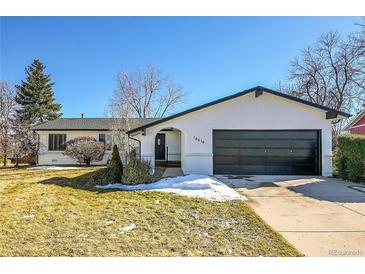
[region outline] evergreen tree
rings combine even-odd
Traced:
[[[111,160],[107,168],[108,168],[109,171],[110,181],[116,183],[116,182],[120,182],[123,175],[123,164],[120,158],[120,157],[117,145],[114,145],[113,148],[112,153]]]
[[[46,67],[40,60],[36,59],[31,65],[26,68],[26,80],[21,82],[21,84],[16,86],[17,90],[16,102],[18,103],[20,107],[17,111],[19,118],[31,125],[36,125],[49,120],[53,120],[58,118],[63,114],[60,113],[61,105],[56,103],[53,88],[54,83],[51,80],[50,75],[45,74],[44,71]]]

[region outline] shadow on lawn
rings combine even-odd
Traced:
[[[86,190],[101,193],[118,191],[122,191],[124,190],[116,189],[108,189],[96,188],[94,184],[92,182],[92,177],[97,171],[96,169],[95,171],[78,176],[70,178],[68,177],[54,177],[44,180],[43,180],[38,183],[44,184],[61,186],[62,187],[69,187],[73,188]],[[156,171],[154,175],[152,175],[152,182],[155,182],[161,179],[163,172],[166,169],[164,168],[160,169],[156,169]]]
[[[95,192],[102,193],[115,191],[119,191],[121,190],[113,189],[100,189],[95,187],[91,182],[91,177],[98,171],[94,171],[92,172],[71,178],[67,177],[54,177],[44,180],[43,180],[38,183],[50,185],[55,185],[63,187],[70,187],[72,188],[85,190]]]

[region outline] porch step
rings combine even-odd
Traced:
[[[160,160],[155,162],[156,164],[156,166],[172,167],[180,168],[181,166],[181,162],[179,161],[162,161]]]
[[[184,174],[181,168],[169,167],[167,167],[162,176],[162,178],[173,177],[183,176]]]

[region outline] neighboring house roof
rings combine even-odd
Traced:
[[[365,108],[364,110],[359,113],[359,114],[355,116],[353,120],[347,125],[345,126],[344,131],[347,131],[351,129],[354,125],[364,117],[365,117]]]
[[[33,128],[33,129],[38,131],[47,130],[92,130],[105,131],[112,130],[114,124],[115,126],[116,122],[121,129],[126,129],[125,119],[120,119],[116,120],[115,118],[61,118],[56,120],[48,121]],[[141,126],[159,120],[155,118],[129,118],[130,125],[132,128]]]
[[[190,113],[198,110],[212,106],[216,104],[230,100],[247,94],[253,92],[258,92],[257,97],[264,92],[268,93],[287,99],[310,106],[315,108],[320,109],[329,113],[329,119],[335,118],[339,115],[346,117],[350,117],[351,115],[347,113],[340,111],[318,104],[286,94],[266,88],[264,87],[258,86],[226,97],[192,108],[187,110],[152,122],[132,129],[127,132],[128,134],[136,132],[144,129],[161,123],[170,120]]]

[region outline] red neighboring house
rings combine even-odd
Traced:
[[[347,131],[352,134],[360,134],[365,135],[365,109],[357,115],[345,128],[344,130]]]

